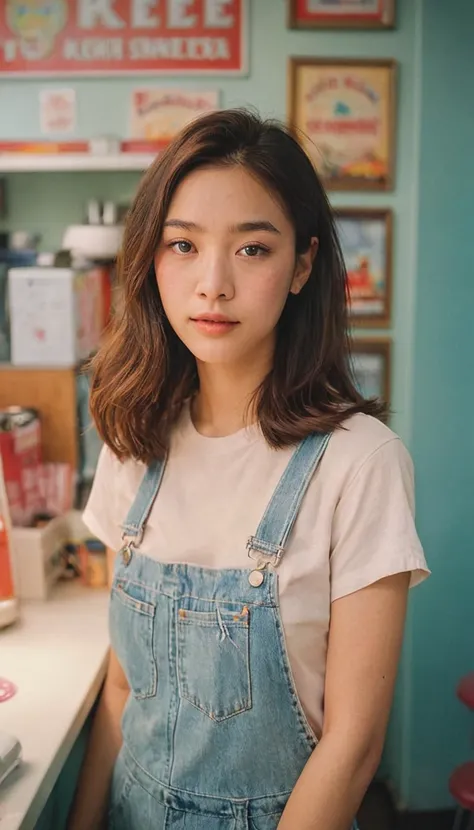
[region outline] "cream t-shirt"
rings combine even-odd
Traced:
[[[413,469],[410,457],[397,435],[371,416],[358,414],[345,421],[345,428],[335,432],[308,489],[278,571],[281,611],[289,658],[298,694],[310,723],[317,736],[321,735],[327,643],[331,601],[356,591],[384,577],[401,572],[413,571],[412,584],[419,582],[428,572],[413,520]],[[256,426],[222,438],[208,438],[197,432],[186,408],[173,434],[163,482],[150,515],[140,552],[161,561],[188,563],[210,568],[249,568],[252,563],[245,548],[248,537],[254,534],[267,505],[294,449],[275,450],[269,447]],[[84,519],[89,529],[111,549],[121,548],[121,528],[144,473],[144,465],[133,461],[119,462],[109,449],[103,448]]]

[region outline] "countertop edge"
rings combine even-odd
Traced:
[[[90,686],[88,693],[77,711],[71,724],[51,765],[47,768],[46,773],[31,802],[20,825],[19,830],[34,830],[36,824],[40,818],[41,814],[56,783],[68,757],[96,701],[105,678],[109,652],[109,646],[107,646],[102,662]]]

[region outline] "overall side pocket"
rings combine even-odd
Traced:
[[[125,582],[117,580],[112,587],[109,616],[111,642],[125,673],[133,695],[138,699],[156,696],[157,689],[157,668],[154,652],[153,641],[156,607],[156,602],[150,602],[148,597],[145,598],[145,589],[136,584],[132,586]]]

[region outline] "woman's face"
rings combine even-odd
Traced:
[[[175,332],[199,362],[213,364],[271,363],[275,341],[275,330],[289,292],[298,293],[308,278],[317,243],[315,239],[307,254],[295,257],[295,238],[293,226],[272,193],[240,166],[222,168],[205,168],[192,172],[178,187],[172,200],[155,260],[158,287],[166,315]]]

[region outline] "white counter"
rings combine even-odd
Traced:
[[[12,681],[19,689],[14,697],[0,704],[0,729],[15,735],[23,745],[23,764],[0,785],[0,830],[32,830],[46,803],[49,795],[96,698],[105,674],[108,648],[107,614],[109,597],[106,591],[83,588],[79,583],[63,583],[57,587],[51,599],[46,602],[26,602],[22,604],[21,621],[0,631],[0,676]]]

